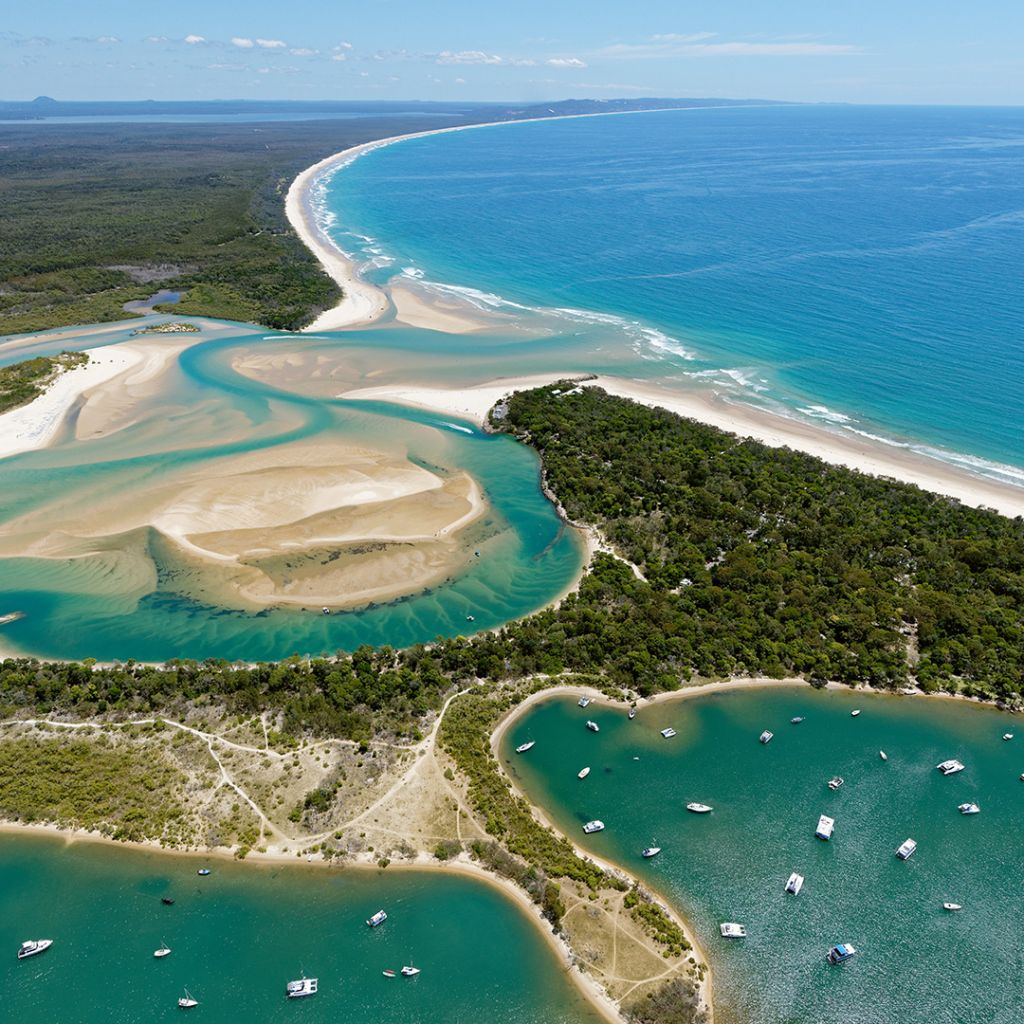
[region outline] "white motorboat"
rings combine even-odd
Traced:
[[[40,954],[52,946],[54,940],[48,939],[42,939],[40,940],[28,940],[23,942],[19,948],[17,955],[18,960],[25,959]]]
[[[951,902],[944,902],[942,906],[944,910],[949,911],[958,911],[962,910],[962,906],[959,904]]]
[[[962,815],[972,815],[980,813],[980,806],[975,803],[963,803],[958,805],[958,809]]]
[[[945,776],[951,775],[965,770],[965,765],[955,759],[948,759],[938,764],[936,767]]]
[[[198,1005],[198,1001],[185,988],[185,995],[177,1000],[178,1007],[182,1009],[188,1009],[196,1007]]]
[[[588,720],[586,723],[586,728],[591,731],[596,733],[600,731],[600,728],[598,724],[592,720]]]
[[[197,871],[198,876],[205,877],[211,875],[211,870],[208,868],[202,868]]]
[[[410,964],[402,967],[400,972],[403,977],[414,977],[420,973],[420,969]]]
[[[851,717],[857,717],[861,714],[861,710],[859,709],[855,709],[851,711]]]
[[[735,922],[724,922],[720,924],[720,932],[723,938],[745,938],[747,934],[745,926]]]
[[[791,724],[800,724],[805,720],[804,716],[796,716],[790,719]]]
[[[882,761],[888,761],[888,756],[884,750],[879,750],[879,756]]]
[[[801,890],[804,883],[804,877],[796,872],[793,872],[789,877],[785,886],[785,892],[794,895],[798,895]]]
[[[1002,737],[1003,740],[1006,741],[1012,740],[1014,737],[1014,733],[1005,733]]]
[[[318,979],[314,978],[311,979],[303,977],[302,979],[289,981],[286,986],[286,995],[290,999],[302,998],[316,994],[318,990]]]
[[[701,814],[710,813],[713,809],[711,806],[697,802],[693,802],[686,805],[686,809],[694,813]]]
[[[842,964],[849,960],[856,955],[857,951],[853,946],[848,943],[841,943],[832,947],[827,954],[827,960],[832,964]]]
[[[844,778],[837,776],[831,779],[828,783],[828,788],[832,791],[837,791],[844,783]]]
[[[908,838],[896,849],[896,856],[903,861],[908,860],[916,850],[917,846],[916,842],[912,839]]]
[[[660,847],[651,846],[653,847],[648,847],[642,850],[642,858],[649,859],[655,857],[662,851]]]
[[[833,818],[823,814],[820,817],[815,832],[816,837],[823,840],[829,840],[833,833],[835,823]]]
[[[773,737],[773,732],[766,730],[760,734],[759,740],[762,744],[766,744],[770,742]]]
[[[636,707],[631,707],[628,713],[628,720],[632,720],[636,717],[637,711]]]
[[[585,696],[581,696],[578,701],[578,706],[582,708],[588,707],[591,702],[591,698]]]
[[[366,922],[367,926],[374,928],[380,925],[387,919],[387,913],[382,909],[372,915]]]
[[[677,735],[677,731],[673,728],[669,727],[661,730],[661,735],[665,738],[671,738]]]
[[[589,774],[591,770],[590,766],[586,766],[578,772],[577,777],[582,780],[586,778]]]
[[[517,754],[521,754],[526,752],[533,748],[535,744],[535,741],[529,741],[520,745],[515,748]]]
[[[153,954],[154,958],[163,958],[171,954],[172,950],[163,942],[161,947],[155,950]]]
[[[595,833],[604,830],[605,826],[603,822],[599,820],[593,820],[586,823],[583,827],[583,831],[588,834]]]

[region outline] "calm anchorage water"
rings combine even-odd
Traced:
[[[812,690],[806,688],[721,694],[650,706],[629,723],[622,709],[578,708],[572,699],[552,699],[528,711],[502,738],[502,760],[528,794],[578,845],[610,859],[647,881],[690,918],[714,970],[716,1020],[721,1024],[873,1024],[893,1021],[938,1024],[1011,1024],[1024,1018],[1024,998],[1018,982],[1024,961],[1024,931],[1017,888],[1024,869],[1024,782],[1024,738],[1015,719],[994,710],[961,704]],[[831,944],[846,941],[861,951],[854,961],[837,969],[823,959]],[[744,922],[749,938],[731,943],[717,934],[721,921]],[[813,836],[819,814],[836,818],[834,838],[826,844]],[[934,766],[950,756],[965,762],[967,771],[944,778]],[[908,862],[898,861],[893,851],[909,836],[920,845]],[[792,870],[807,879],[797,898],[782,891]],[[594,817],[605,821],[606,831],[585,837],[580,826]],[[711,804],[709,816],[687,813],[686,802]],[[963,817],[956,806],[977,801],[982,814]],[[664,848],[655,860],[642,860],[640,850],[651,844]],[[831,793],[825,783],[836,774],[845,778],[844,787]],[[528,754],[516,755],[513,748],[529,739],[537,744]],[[960,914],[942,910],[944,900],[963,904]],[[766,747],[757,738],[766,727],[776,735]],[[658,734],[667,725],[679,731],[670,741]],[[597,735],[584,728],[588,716],[601,726]],[[588,764],[593,770],[582,782],[575,774]],[[1017,729],[1013,742],[999,738]]]
[[[499,1018],[533,1024],[595,1024],[599,1019],[565,978],[537,931],[517,907],[485,884],[449,875],[388,869],[379,873],[213,862],[210,878],[196,877],[197,859],[119,851],[95,844],[65,845],[57,840],[0,836],[0,971],[4,1020],[33,1024],[130,1024],[181,1019],[176,1001],[186,986],[201,1005],[195,1011],[201,1020],[271,1024],[293,1019],[308,1024],[474,1024]],[[304,974],[319,978],[320,993],[306,1000],[286,1000],[285,983]],[[26,938],[54,938],[52,949],[20,963],[13,954]],[[412,961],[423,970],[416,979],[385,979],[380,972]],[[389,921],[372,931],[364,921],[383,905]],[[151,953],[166,941],[173,953],[159,961]],[[163,907],[160,897],[170,894],[177,902]]]

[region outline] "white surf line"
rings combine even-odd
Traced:
[[[302,333],[333,330],[367,325],[377,321],[390,309],[390,299],[385,291],[365,281],[360,275],[356,261],[341,250],[316,220],[309,203],[309,191],[315,182],[329,172],[337,171],[374,150],[408,140],[484,128],[562,120],[679,111],[692,111],[712,109],[733,109],[733,104],[696,107],[686,106],[617,111],[603,111],[581,114],[568,114],[451,126],[398,135],[355,145],[330,156],[300,172],[289,187],[285,202],[286,216],[298,236],[316,257],[325,271],[343,291],[343,297],[337,305],[319,315]]]

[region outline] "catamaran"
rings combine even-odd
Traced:
[[[815,833],[816,837],[823,840],[829,840],[833,833],[835,822],[831,817],[824,814],[820,816]]]
[[[745,926],[741,924],[733,922],[724,922],[720,924],[720,932],[723,937],[728,938],[745,938],[747,934]]]
[[[516,747],[516,753],[521,754],[526,752],[533,748],[535,741],[528,741]]]
[[[785,892],[795,895],[799,894],[804,882],[804,877],[796,872],[793,872],[789,877],[785,886]]]
[[[908,838],[896,849],[896,856],[903,861],[908,860],[916,850],[917,846],[916,842],[912,839]]]
[[[844,963],[856,955],[857,951],[853,946],[848,943],[841,943],[832,947],[827,954],[827,960],[832,964],[840,964]]]
[[[591,770],[590,766],[586,766],[578,772],[578,778],[582,780],[586,778],[589,774]]]
[[[980,806],[975,803],[962,803],[957,807],[961,814],[966,815],[972,815],[980,813]]]
[[[677,735],[676,730],[673,728],[669,727],[661,730],[661,735],[665,738],[671,738]]]
[[[420,973],[420,969],[415,967],[410,964],[402,967],[400,972],[403,977],[414,977]]]
[[[693,802],[686,805],[686,810],[699,814],[705,814],[710,812],[714,809],[709,805],[704,804],[697,802]]]
[[[28,940],[23,942],[18,951],[17,956],[18,960],[25,959],[40,954],[52,946],[54,940],[46,939],[39,940]]]
[[[286,995],[290,999],[302,998],[316,994],[318,990],[318,979],[314,978],[311,979],[303,977],[302,979],[289,981],[286,986]]]
[[[596,733],[600,731],[598,724],[592,720],[588,720],[586,723],[586,727],[587,729]]]
[[[770,742],[773,737],[773,732],[766,730],[760,734],[759,740],[762,744],[766,744]]]
[[[178,1007],[182,1009],[188,1009],[196,1007],[198,1005],[198,1001],[185,989],[185,995],[177,1000]]]
[[[588,707],[592,699],[586,696],[581,696],[578,701],[578,706],[582,708]]]
[[[387,919],[387,913],[382,909],[372,915],[366,922],[367,926],[374,928],[380,925]]]
[[[595,833],[604,830],[605,826],[603,822],[599,820],[593,820],[586,823],[583,827],[583,831],[588,834]]]
[[[951,775],[965,770],[965,765],[955,759],[949,759],[939,763],[936,767],[945,776]]]

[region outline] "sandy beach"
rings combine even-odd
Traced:
[[[119,345],[86,350],[89,360],[87,364],[63,372],[38,398],[27,404],[0,415],[0,459],[47,446],[58,433],[66,415],[78,399],[146,361],[146,354],[141,347],[130,345]]]
[[[1024,489],[981,477],[915,452],[892,447],[837,430],[833,432],[728,399],[713,392],[672,392],[646,384],[618,377],[598,376],[581,381],[582,386],[599,386],[611,394],[630,399],[650,407],[659,407],[773,447],[786,447],[812,455],[832,464],[917,485],[923,489],[954,498],[966,505],[991,508],[1009,517],[1024,515]],[[499,379],[469,388],[451,389],[404,386],[386,386],[351,390],[339,396],[351,400],[388,401],[465,418],[482,426],[491,407],[513,391],[538,387],[560,379],[582,377],[578,372]]]

